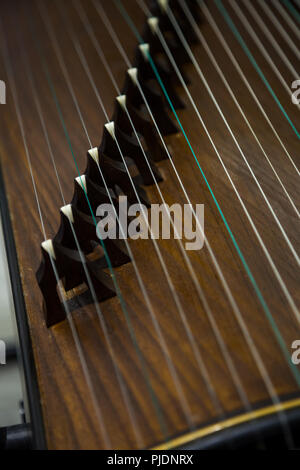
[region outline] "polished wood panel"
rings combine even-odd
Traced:
[[[45,328],[39,289],[34,276],[40,262],[41,228],[24,149],[7,78],[1,56],[1,79],[6,80],[8,93],[6,106],[1,106],[0,153],[16,244],[37,369],[48,446],[52,449],[103,448],[104,441],[99,428],[68,324],[64,322],[50,329]],[[59,226],[59,209],[62,204],[55,176],[24,69],[19,38],[30,59],[66,200],[71,200],[76,171],[45,76],[41,62],[29,30],[30,16],[37,29],[37,36],[43,48],[80,169],[84,171],[88,144],[49,39],[34,3],[14,0],[1,2],[6,36],[12,63],[47,235],[53,238]],[[158,398],[165,429],[163,433],[118,297],[101,304],[121,373],[127,387],[144,447],[155,446],[188,431],[187,423],[131,263],[115,270],[154,393]],[[203,203],[205,207],[205,231],[278,394],[282,397],[298,393],[298,388],[280,349],[184,138],[179,134],[166,139],[179,173],[193,203]],[[299,338],[299,327],[262,252],[227,178],[183,90],[178,90],[187,108],[178,113],[199,160],[289,349],[292,341]],[[130,244],[164,336],[190,409],[193,425],[198,428],[224,418],[218,415],[197,365],[169,288],[150,239]],[[185,68],[191,82],[190,91],[253,219],[295,301],[299,307],[299,270],[224,124],[192,65]],[[113,366],[95,310],[91,305],[75,311],[73,315],[103,415],[104,426],[114,448],[136,448],[137,442],[113,370]],[[244,412],[244,408],[175,241],[159,239],[158,243],[225,414]],[[257,408],[262,403],[270,404],[270,398],[224,293],[205,246],[201,251],[188,253],[251,404]],[[235,134],[295,248],[299,250],[299,222],[253,138],[203,49],[199,44],[193,50]],[[299,204],[299,186],[295,172],[208,24],[204,21],[202,31],[271,160],[295,202]],[[56,2],[48,1],[47,5],[93,145],[99,145],[105,120],[59,15]],[[212,2],[209,7],[254,90],[296,163],[299,159],[299,142]],[[69,6],[69,15],[88,60],[98,88],[110,115],[113,111],[115,91],[73,8]],[[84,6],[120,86],[124,80],[126,66],[90,2],[85,0]],[[268,80],[293,121],[299,125],[298,110],[259,53],[230,8],[228,2],[224,2],[247,40]],[[137,41],[112,2],[102,2],[129,56],[133,58]],[[169,161],[158,164],[164,178],[160,186],[167,203],[186,203]],[[126,0],[125,5],[141,31],[145,18],[134,0]],[[268,43],[268,49],[290,84],[292,78]],[[146,188],[151,203],[160,202],[155,186]],[[296,62],[285,43],[275,35],[291,61]]]

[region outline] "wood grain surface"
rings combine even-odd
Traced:
[[[1,54],[0,76],[7,84],[7,104],[0,108],[0,153],[36,363],[48,448],[53,449],[91,449],[104,447],[104,438],[99,427],[68,323],[64,321],[50,329],[46,328],[42,308],[42,300],[35,276],[41,260],[40,247],[43,237],[29,170],[6,71]],[[100,304],[120,370],[129,394],[141,440],[138,445],[114,372],[113,365],[94,306],[87,306],[72,313],[92,379],[107,435],[113,448],[151,447],[187,432],[189,427],[134,271],[130,262],[114,271],[127,306],[133,331],[145,363],[142,367],[118,297]],[[71,201],[76,170],[29,26],[31,20],[36,29],[36,38],[45,52],[45,56],[80,169],[84,171],[89,146],[49,38],[34,1],[1,0],[1,15],[17,87],[17,92],[47,236],[52,239],[59,227],[59,209],[63,204],[25,70],[21,50],[25,50],[29,58],[66,201]],[[129,241],[189,407],[192,427],[199,428],[245,410],[181,254],[176,240],[158,240],[159,246],[224,414],[217,412],[199,368],[151,240]],[[233,245],[184,137],[179,133],[166,139],[177,169],[193,203],[205,204],[205,232],[277,393],[282,398],[299,395],[298,387]],[[299,338],[299,326],[260,247],[223,169],[183,89],[177,90],[187,107],[178,114],[208,180],[278,326],[289,351],[294,340]],[[299,307],[299,269],[242,158],[193,66],[189,64],[184,69],[190,80],[189,89],[236,186],[290,293]],[[199,251],[187,252],[250,402],[254,408],[271,403],[271,399],[227,299],[206,247]],[[203,48],[196,44],[193,51],[239,143],[296,250],[300,248],[299,221],[264,157]],[[208,23],[204,20],[200,28],[275,168],[295,203],[299,205],[299,186],[297,174],[234,68]],[[60,45],[93,146],[100,145],[105,119],[66,30],[55,1],[46,1],[46,5]],[[299,164],[299,141],[229,29],[213,2],[208,2],[211,13],[295,163]],[[114,110],[115,90],[72,5],[67,2],[68,14],[86,56],[98,89],[110,116]],[[120,87],[124,82],[127,67],[90,1],[84,1],[83,5]],[[226,1],[226,5],[269,82],[294,123],[299,126],[299,112]],[[137,42],[113,2],[101,1],[129,56],[133,60]],[[169,160],[157,164],[164,178],[160,186],[167,203],[186,203]],[[135,1],[125,0],[125,5],[140,31],[147,20]],[[270,54],[290,85],[293,77],[249,17]],[[257,4],[253,2],[288,57],[296,65],[296,59]],[[154,186],[146,186],[146,192],[152,204],[161,202]],[[155,407],[145,376],[145,369],[158,403]]]

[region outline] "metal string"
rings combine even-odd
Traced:
[[[280,337],[280,333],[278,329],[276,327],[277,338],[279,339],[281,346],[283,346],[284,347],[284,351],[285,355],[289,362],[289,358],[290,359],[287,351],[285,350],[285,346],[283,342],[282,343],[282,338]],[[298,371],[297,370],[293,371],[292,369],[292,372],[294,372],[295,377]],[[273,320],[272,318],[272,322],[273,324]],[[118,3],[120,3],[119,1]],[[279,336],[278,334],[279,332]],[[297,378],[296,376],[295,378]],[[169,57],[170,59],[170,56]],[[174,63],[173,64],[174,66]]]
[[[299,60],[299,51],[298,49],[289,35],[278,20],[275,15],[271,10],[267,2],[261,1],[263,0],[258,0],[258,2],[261,7],[264,11],[265,13],[271,21],[274,26],[280,34],[290,48],[294,53]],[[299,29],[297,35],[299,38]],[[276,3],[274,1],[274,6],[276,6]]]
[[[224,38],[221,32],[213,18],[210,12],[204,3],[200,0],[197,1],[202,11],[226,52],[234,66],[243,81],[264,117],[267,122],[272,130],[275,136],[283,150],[299,176],[300,173],[293,160],[291,156],[287,150],[278,134],[270,120],[252,88],[249,82],[238,63],[236,59]]]
[[[218,103],[211,90],[195,57],[187,43],[173,14],[168,8],[167,13],[175,29],[191,59],[197,71],[226,126],[248,168],[264,199],[270,211],[281,231],[298,264],[300,265],[300,260],[278,219],[269,201],[266,196],[241,148],[228,123]],[[231,177],[219,152],[216,152],[219,160],[236,194],[260,244],[281,287],[297,320],[300,324],[300,315],[296,306],[281,276],[254,223]],[[158,29],[158,35],[167,54],[188,96],[199,119],[212,143],[212,138],[211,138],[200,113],[174,60],[160,30]],[[183,5],[183,1],[179,0],[181,5]]]
[[[67,319],[72,335],[85,379],[92,401],[93,406],[104,442],[105,448],[110,448],[111,446],[104,422],[102,413],[98,403],[90,374],[85,357],[74,322],[67,303],[64,297],[64,293],[62,290],[55,262],[51,255],[49,256],[60,293]],[[28,149],[27,140],[24,128],[23,120],[20,109],[14,76],[14,73],[12,69],[2,24],[0,18],[0,30],[2,47],[2,51],[4,62],[8,77],[13,97],[14,104],[20,129],[25,152],[33,187],[43,235],[45,242],[47,238],[46,232],[37,189],[35,178],[33,173],[31,156]]]
[[[200,170],[206,184],[211,194],[228,232],[231,238],[237,252],[242,262],[259,300],[269,321],[272,326],[282,350],[284,353],[295,379],[300,383],[300,375],[294,364],[291,363],[289,353],[284,342],[271,313],[251,271],[238,244],[225,217],[221,208],[199,162],[192,146],[181,123],[160,76],[152,59],[150,53],[148,53],[148,59],[152,66],[158,81],[165,95],[173,113],[189,146],[193,156]],[[131,19],[128,15],[121,2],[118,0],[117,5],[121,7],[121,11],[125,19],[129,24],[134,33],[137,32],[133,24]],[[208,132],[207,133],[213,147],[217,153],[215,145]],[[142,43],[142,38],[138,34],[138,38]],[[203,122],[202,123],[203,127],[206,129]]]
[[[151,229],[148,225],[152,241],[160,262],[177,307],[180,317],[182,321],[193,351],[196,360],[199,368],[205,380],[207,388],[215,403],[215,406],[221,411],[220,405],[215,392],[199,350],[197,346],[191,329],[189,325],[181,303],[164,261],[157,243],[153,236]],[[75,39],[75,47],[82,63],[83,67],[87,74],[93,88],[99,101],[99,103],[105,115],[107,116],[103,102],[100,97],[94,82],[87,63],[78,44]],[[123,162],[139,203],[140,200],[126,163],[123,153],[116,137],[115,138],[116,143]],[[82,21],[86,21],[86,16],[79,2],[75,2],[75,7]],[[142,212],[146,223],[149,224],[143,210]],[[189,425],[192,425],[191,421]]]
[[[298,131],[284,108],[281,103],[267,79],[258,65],[240,33],[237,28],[221,0],[214,0],[215,3],[232,31],[232,32],[240,44],[246,55],[260,77],[282,113],[291,127],[296,136],[300,139],[300,135]]]
[[[298,218],[300,218],[300,214],[295,204],[284,185],[266,152],[261,143],[259,139],[251,125],[246,115],[238,101],[233,91],[220,67],[217,62],[206,40],[199,27],[191,16],[189,11],[186,7],[186,3],[182,2],[183,7],[192,25],[204,48],[211,60],[214,66],[232,98],[248,127],[251,133],[255,139],[259,147],[272,170],[276,178],[283,190],[286,196],[297,215]],[[136,0],[139,1],[144,1],[142,0]]]
[[[300,36],[300,34],[299,30],[290,17],[281,5],[279,3],[279,8],[277,8],[278,10],[286,21],[297,36]],[[300,15],[299,13],[292,3],[288,0],[282,0],[282,1],[291,14],[295,18],[298,23],[300,23]],[[300,5],[299,0],[295,0],[295,2],[300,8]],[[276,7],[276,3],[272,0],[274,4],[275,8]]]
[[[277,403],[280,407],[280,403],[277,396],[276,399],[276,393],[265,369],[264,365],[249,333],[246,325],[241,315],[237,305],[233,297],[226,281],[220,269],[212,251],[209,249],[210,254],[214,262],[217,271],[222,281],[223,286],[233,308],[233,310],[245,337],[247,343],[250,347],[257,363],[262,376],[267,383],[267,387],[271,396]],[[123,57],[125,53],[118,39],[116,44],[120,51]],[[186,193],[184,188],[181,182],[181,186],[188,201],[188,197]],[[171,108],[173,113],[177,116],[175,111],[173,107]],[[112,27],[110,23],[109,28],[109,32]],[[116,35],[110,35],[114,38],[116,38]],[[130,65],[128,57],[126,61]],[[167,154],[168,152],[167,147],[165,146]],[[163,143],[164,142],[160,133],[160,135]],[[252,276],[252,283],[254,280]],[[147,108],[149,112],[149,107],[147,107]],[[118,5],[120,4],[118,1]],[[172,162],[171,157],[170,160]]]
[[[294,17],[299,24],[300,22],[300,15],[298,11],[295,7],[290,1],[291,0],[282,0],[282,1],[286,7]],[[282,10],[284,11],[279,10],[285,18],[288,23],[291,27],[293,30],[292,25],[291,23],[290,25],[291,19],[283,14],[287,12],[285,12],[283,8]],[[300,3],[299,0],[295,0],[293,1],[297,4],[298,8],[300,7]],[[300,35],[299,29],[297,35]]]
[[[184,250],[182,242],[178,238],[179,247],[187,265],[190,274],[197,291],[199,297],[204,307],[208,319],[224,358],[229,371],[231,375],[239,396],[246,410],[251,410],[252,408],[244,388],[240,380],[240,378],[229,353],[220,331],[215,320],[204,293],[198,281],[194,270],[191,263]],[[115,81],[111,70],[107,62],[89,23],[85,15],[84,14],[86,23],[86,28],[105,67],[112,80],[117,92],[120,94],[120,91]],[[158,192],[163,203],[166,204],[150,165],[144,149],[127,108],[126,107],[126,112],[133,130],[136,138],[139,144],[150,171]],[[87,72],[91,81],[91,75],[85,60],[82,58],[83,67]],[[168,214],[175,233],[175,239],[177,235],[179,235],[168,210]],[[260,445],[264,445],[261,439],[261,436],[257,435]],[[92,83],[91,83],[97,95],[98,93],[93,81]],[[106,17],[102,13],[101,18]],[[258,434],[256,430],[254,434]]]
[[[83,64],[86,71],[88,70],[87,64],[85,64],[87,63]],[[105,113],[106,117],[108,117],[106,111]],[[92,76],[89,74],[88,74],[90,79],[90,77]],[[94,88],[95,90],[95,87]],[[98,96],[99,98],[99,95]]]
[[[183,86],[184,86],[185,90],[190,98],[194,107],[196,106],[193,100],[192,100],[185,83],[179,70],[162,35],[158,26],[156,32],[163,46],[165,51],[180,79]],[[195,59],[182,33],[174,16],[168,7],[166,11],[177,33],[184,45],[195,65],[198,69],[197,61],[195,64]],[[200,29],[195,27],[196,24],[189,11],[184,0],[178,0],[190,21],[196,32]],[[149,15],[150,13],[145,4],[143,0],[137,0],[138,4],[141,6],[145,13]],[[197,109],[197,113],[202,123],[202,120]],[[203,75],[201,71],[200,72],[201,79]]]
[[[106,324],[92,280],[86,265],[86,261],[85,256],[82,251],[72,222],[68,219],[71,229],[81,261],[93,300],[98,318],[107,344],[110,356],[113,364],[114,370],[129,417],[138,446],[143,447],[144,446],[137,423],[137,421],[129,398],[126,386],[119,368],[117,362],[113,346],[111,342]],[[29,80],[35,104],[39,117],[43,132],[51,159],[56,177],[63,204],[65,207],[66,203],[56,163],[52,146],[49,137],[36,87],[32,73],[29,64],[28,56],[26,54],[25,49],[20,48],[22,53],[27,75]]]
[[[117,281],[114,272],[111,262],[104,244],[100,237],[100,242],[103,249],[112,278],[116,292],[122,308],[130,335],[140,363],[148,390],[156,414],[158,419],[162,433],[166,438],[167,432],[167,428],[163,416],[159,402],[152,387],[148,372],[146,367],[145,360],[138,345],[137,341],[128,310],[124,299],[122,295]],[[46,62],[40,48],[38,48],[38,52],[39,52],[50,89],[55,102],[62,126],[71,152],[80,180],[81,176],[70,139],[58,100],[49,72]],[[95,224],[95,230],[97,224],[96,219],[94,214],[83,183],[81,180],[81,184],[93,219]],[[35,42],[36,46],[40,43]]]
[[[170,358],[170,353],[156,317],[154,311],[153,307],[139,272],[137,265],[123,231],[121,223],[120,225],[123,235],[123,237],[126,241],[127,248],[132,256],[134,268],[136,272],[137,278],[143,292],[150,315],[155,328],[158,335],[163,352],[177,391],[180,398],[185,415],[190,426],[192,427],[192,423],[190,419],[190,411],[185,397],[174,365]],[[92,76],[88,65],[78,41],[75,36],[72,28],[67,20],[62,7],[61,10],[68,26],[68,30],[74,45],[75,50],[76,50],[82,64],[83,68],[87,74],[93,89],[107,121],[109,122],[109,118]],[[107,192],[111,200],[109,191],[99,164],[97,164],[100,175],[104,183]],[[130,179],[131,177],[128,168],[125,161],[125,166]],[[84,15],[84,10],[79,9],[81,16]],[[119,149],[121,156],[123,155],[120,148]],[[131,180],[133,186],[135,190],[134,182]],[[123,163],[125,160],[123,156]],[[118,219],[116,211],[115,214]]]
[[[244,26],[246,30],[255,43],[262,54],[283,86],[289,97],[291,96],[291,90],[290,86],[283,77],[281,73],[269,54],[266,49],[265,44],[263,44],[256,33],[244,14],[237,3],[232,0],[228,0],[231,6]],[[276,42],[273,37],[272,42],[273,46],[275,47]],[[264,31],[267,32],[266,26],[264,26]],[[295,105],[298,107],[299,109],[299,105]],[[249,3],[247,4],[251,7]]]
[[[168,215],[178,241],[179,247],[186,263],[190,274],[200,299],[204,307],[211,326],[215,335],[220,348],[223,353],[228,368],[233,378],[233,381],[238,391],[238,393],[246,409],[251,409],[251,406],[232,360],[229,354],[225,343],[211,311],[204,293],[197,279],[196,274],[188,257],[183,247],[182,241],[179,239],[177,230],[174,224],[168,209]],[[115,87],[118,94],[120,95],[120,90],[117,85],[111,70],[106,60],[102,50],[85,15],[82,15],[82,19],[96,49]],[[136,138],[139,144],[144,156],[162,202],[165,204],[165,200],[162,194],[154,174],[150,165],[146,154],[127,108],[126,106],[126,112]],[[89,76],[93,89],[98,97],[98,91],[93,80],[91,82],[91,76],[85,59],[81,57],[83,63],[83,67]],[[74,43],[77,42],[73,38]],[[82,52],[78,54],[82,56]]]
[[[274,36],[270,31],[265,23],[261,18],[256,10],[253,5],[245,0],[243,0],[245,6],[249,11],[259,26],[261,30],[269,40],[272,45],[295,79],[298,79],[299,75],[294,67],[286,55]],[[278,6],[282,7],[281,6],[278,2]],[[290,94],[290,87],[289,92]]]

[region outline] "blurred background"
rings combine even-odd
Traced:
[[[14,308],[10,282],[6,255],[2,228],[1,217],[0,218],[0,340],[4,341],[6,345],[6,365],[0,365],[0,427],[15,425],[21,423],[22,419],[22,408],[23,394],[21,378],[21,373],[18,362],[16,353],[17,349],[17,331],[14,316]]]

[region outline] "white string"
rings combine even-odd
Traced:
[[[190,428],[192,428],[193,424],[191,420],[191,412],[184,393],[177,373],[171,358],[170,353],[165,340],[161,329],[155,315],[153,307],[147,292],[131,250],[123,231],[123,237],[125,240],[126,246],[131,257],[138,281],[142,291],[153,323],[159,338],[163,353],[178,394],[185,416]],[[109,118],[88,66],[79,44],[72,33],[71,28],[69,28],[69,33],[71,36],[76,50],[81,61],[83,67],[87,74],[106,119],[109,123]],[[152,240],[157,249],[157,254],[161,263],[171,291],[173,295],[179,302],[174,301],[182,314],[183,310],[180,302],[159,249],[156,245],[156,241]],[[125,167],[136,195],[138,201],[141,205],[141,202],[132,179],[123,154],[116,138],[115,139],[116,143]],[[77,11],[81,18],[85,19],[85,14],[80,4],[76,2],[75,5]],[[98,164],[99,172],[105,184],[106,189],[110,199],[111,197],[102,172]],[[146,223],[147,219],[143,212]],[[119,225],[122,231],[122,224]],[[198,363],[199,368],[202,362]],[[114,206],[111,199],[112,208]],[[195,359],[199,359],[198,355]],[[118,218],[116,211],[115,214]],[[151,231],[151,237],[153,235]]]
[[[139,204],[141,205],[141,209],[144,220],[148,227],[151,238],[157,255],[168,283],[169,288],[171,292],[179,314],[182,321],[194,355],[199,368],[205,380],[208,390],[214,397],[215,405],[219,410],[222,413],[219,402],[216,395],[207,370],[202,358],[198,347],[191,329],[189,325],[181,302],[177,293],[169,272],[158,245],[148,221],[145,210],[141,204],[141,201],[131,176],[123,153],[116,137],[115,138],[116,144],[132,186],[134,190],[134,192]],[[83,67],[87,72],[88,66],[84,58],[80,52],[80,46],[75,43],[75,47],[82,62]],[[190,414],[190,410],[186,402],[184,406],[186,417],[188,418]],[[87,73],[90,80],[92,78],[91,73]],[[102,99],[100,103],[101,108],[104,107]],[[183,401],[183,390],[180,394]],[[190,426],[193,426],[189,418],[189,420]],[[180,386],[178,382],[176,386]],[[93,87],[94,89],[95,83]]]
[[[190,13],[185,2],[180,2],[182,7],[191,23],[193,28],[200,39],[202,44],[210,57],[230,92],[236,103],[240,111],[247,123],[254,136],[258,142],[268,161],[277,176],[278,176],[262,147],[248,120],[244,114],[237,101],[228,83],[218,65],[207,43],[198,26],[193,18]],[[136,0],[139,5],[146,15],[150,17],[151,13],[143,0]],[[299,218],[299,214],[297,210],[292,201],[291,201],[295,209]],[[279,181],[281,181],[278,177]],[[288,194],[289,200],[290,198]],[[284,186],[283,187],[285,190]]]
[[[227,352],[225,355],[229,369],[233,375],[235,384],[237,387],[244,406],[249,408],[250,404],[247,398],[230,357]],[[151,117],[153,121],[161,139],[167,153],[168,157],[172,164],[174,169],[179,177],[165,143],[154,119],[147,101],[139,82],[137,82],[137,85]],[[217,330],[217,326],[213,318],[210,310],[206,311],[210,321],[218,342],[224,353],[226,347],[220,334]],[[111,29],[111,25],[103,9],[95,2],[93,2],[96,9],[102,20],[105,19],[105,25]],[[207,244],[203,230],[199,222],[189,199],[188,200],[189,204],[197,223],[199,229]],[[203,302],[205,302],[206,308],[208,308],[207,301],[203,297],[203,292],[201,295],[199,291],[200,286],[196,278],[196,283],[195,285],[198,293]],[[131,66],[130,62],[124,50],[122,55],[126,61],[127,65]],[[121,46],[117,37],[113,30],[111,30],[112,34],[111,35],[114,41],[117,40],[119,46]],[[195,272],[190,272],[190,273],[195,282]],[[189,328],[184,319],[182,319],[185,326]],[[195,350],[196,344],[194,346],[194,354],[197,354],[197,350]],[[189,262],[189,267],[191,270],[191,263]],[[186,253],[185,255],[185,260],[187,261]],[[199,365],[200,358],[199,356],[198,363]],[[188,336],[191,337],[189,332]]]
[[[31,158],[28,147],[25,132],[22,116],[21,115],[19,102],[16,88],[15,83],[13,72],[8,54],[6,41],[4,37],[3,28],[0,22],[0,32],[2,37],[3,51],[2,51],[4,62],[5,68],[6,68],[12,93],[17,116],[18,122],[20,129],[25,151],[27,161],[36,201],[37,205],[38,212],[41,224],[42,233],[46,241],[46,233],[45,228],[44,221],[38,196],[37,189],[33,172]],[[1,17],[0,20],[1,23]]]
[[[79,107],[75,93],[74,91],[73,94],[71,94],[73,100],[75,100],[77,104],[76,108],[78,111],[79,117],[83,115],[81,114],[80,110],[80,107]],[[139,349],[137,342],[135,338],[131,335],[135,333],[130,332],[132,339],[132,340],[135,344],[137,349]],[[50,21],[48,18],[47,12],[45,12],[44,18],[43,18],[45,22],[49,22]],[[64,63],[64,68],[66,69],[64,62],[64,60],[62,55],[60,52],[61,62],[63,65]],[[148,378],[144,373],[145,377],[145,379],[147,383],[150,382]],[[88,136],[85,124],[83,127],[87,136]],[[57,51],[60,51],[59,48],[58,44],[57,47]],[[70,82],[69,91],[71,88],[71,84]],[[125,314],[125,311],[123,306],[122,304],[122,308],[124,311]],[[130,253],[131,253],[129,250],[127,251]],[[128,321],[126,319],[127,323],[128,325]],[[110,192],[108,195],[109,195],[110,198]],[[66,80],[66,75],[65,78]],[[150,386],[151,388],[151,383]]]
[[[81,56],[81,61],[82,59],[84,69],[86,70],[89,77],[90,78],[91,78],[91,74],[92,73],[88,72],[88,67],[86,62]],[[246,407],[247,405],[249,408],[249,403],[244,393],[243,400],[244,404],[247,403]],[[229,365],[230,370],[233,371],[232,365],[233,365],[231,361],[231,365]],[[104,16],[104,12],[101,11],[101,18],[105,17]],[[236,376],[235,379],[235,383],[238,383],[238,380]],[[243,394],[242,389],[239,390],[242,396]],[[96,89],[95,84],[92,84],[93,88]],[[103,102],[100,103],[100,104],[103,109]],[[88,29],[91,34],[91,28],[89,27]],[[99,45],[98,43],[97,49],[99,52]],[[77,49],[77,53],[78,51],[80,56],[81,55],[80,53]],[[223,344],[223,351],[224,349],[224,342]],[[83,16],[81,11],[81,17]],[[228,353],[227,355],[227,360],[228,358]],[[241,387],[241,384],[238,386]],[[106,20],[106,24],[108,24],[107,22]],[[95,42],[95,37],[94,40]],[[219,339],[220,341],[220,336]]]
[[[73,338],[76,346],[77,351],[87,384],[92,398],[92,402],[96,413],[97,420],[99,424],[103,438],[104,442],[105,448],[108,449],[112,448],[111,442],[105,427],[104,423],[104,419],[97,400],[90,373],[89,372],[87,364],[76,328],[71,314],[67,303],[64,298],[64,293],[61,288],[60,281],[55,263],[51,256],[49,256],[55,276],[57,284],[59,288],[60,292],[60,296],[62,300],[66,314],[67,320],[72,333]]]
[[[277,179],[285,194],[297,215],[298,218],[300,218],[300,214],[295,204],[275,169],[267,154],[262,145],[243,110],[240,105],[233,91],[224,75],[213,54],[206,40],[199,27],[191,16],[189,10],[185,7],[183,1],[182,6],[186,14],[201,42],[204,48],[211,60],[214,66],[222,80],[242,116],[246,123],[249,129],[256,141],[259,147]]]
[[[106,27],[106,28],[109,32],[115,44],[119,43],[119,39],[117,35],[112,27],[111,23],[108,18],[105,12],[100,4],[93,0],[93,4],[102,21]],[[119,50],[128,68],[131,68],[131,63],[123,47],[122,46]]]
[[[291,94],[291,90],[290,86],[283,77],[278,68],[267,51],[265,46],[260,40],[258,36],[241,10],[237,3],[233,0],[228,0],[231,6],[237,15],[244,26],[246,30],[255,43],[276,75],[290,98]],[[296,106],[299,108],[299,105]]]
[[[117,364],[115,353],[109,335],[104,317],[100,307],[99,301],[96,294],[92,280],[86,265],[86,260],[81,248],[72,222],[68,218],[70,226],[76,245],[87,280],[88,286],[90,290],[96,310],[97,315],[101,326],[113,365],[115,374],[120,387],[121,392],[132,426],[138,445],[141,449],[144,445],[139,432],[135,415],[132,408],[124,381]],[[28,57],[26,57],[25,49],[22,51],[28,77],[30,82],[35,104],[38,112],[44,135],[48,148],[58,184],[64,207],[66,203],[61,184],[52,147],[49,137],[37,92],[33,76],[28,63]]]
[[[27,74],[31,87],[36,108],[40,121],[45,139],[49,153],[56,177],[60,193],[62,198],[63,204],[65,207],[66,203],[62,188],[54,155],[51,143],[50,142],[49,136],[45,122],[41,106],[36,89],[33,76],[30,68],[28,64],[28,58],[26,55],[25,49],[20,49],[23,56],[24,62],[26,68]]]
[[[283,7],[280,2],[272,0],[271,1],[274,6],[279,12],[285,20],[296,36],[300,39],[300,35],[299,26],[296,25],[290,16],[287,12]],[[299,2],[298,5],[299,7]]]
[[[291,50],[295,53],[296,56],[299,60],[299,51],[290,37],[271,10],[269,5],[267,4],[269,3],[262,0],[258,0],[259,4],[271,21],[277,30],[284,39],[289,46]]]
[[[249,11],[259,26],[261,30],[269,40],[269,41],[277,52],[280,57],[290,71],[294,78],[298,79],[299,75],[282,49],[274,36],[270,31],[265,23],[261,18],[256,10],[250,2],[246,0],[243,0],[245,6]],[[279,3],[277,4],[281,7]]]
[[[188,257],[184,249],[182,241],[179,239],[178,232],[171,216],[169,209],[167,209],[167,213],[175,234],[175,238],[177,239],[181,253],[187,265],[190,274],[200,299],[204,307],[207,316],[220,348],[224,356],[225,360],[241,399],[247,410],[251,409],[251,406],[232,360],[229,354],[225,343],[215,320],[204,293],[197,279],[196,274]],[[119,94],[120,92],[108,63],[105,58],[102,50],[86,17],[82,15],[82,19],[90,36],[91,37],[108,74],[112,78],[112,82]],[[166,205],[165,201],[150,164],[148,159],[129,112],[126,106],[125,110],[131,126],[141,149],[146,162],[162,202]],[[85,59],[81,56],[82,64],[88,75],[91,81],[91,75]],[[91,84],[99,100],[99,94],[93,80]],[[102,108],[104,103],[100,102]],[[106,18],[102,13],[102,17]]]
[[[49,21],[45,21],[45,7],[43,3],[39,1],[35,1],[38,8],[52,42],[52,45],[55,51],[58,61],[63,73],[66,82],[81,122],[90,146],[92,149],[92,144],[88,133],[85,124],[78,102],[75,96],[74,90],[66,67],[64,62],[62,56],[53,28]]]
[[[280,409],[280,401],[275,389],[259,353],[254,343],[249,331],[231,291],[209,243],[203,232],[201,225],[198,220],[184,186],[180,178],[171,156],[163,138],[154,118],[147,100],[138,81],[137,80],[137,85],[150,116],[161,140],[173,169],[178,180],[185,197],[189,204],[195,218],[197,225],[205,240],[209,253],[228,299],[232,308],[237,321],[241,329],[246,342],[254,358],[256,364],[265,384],[272,401],[280,416],[280,420],[285,430],[286,439],[291,448],[293,445],[293,441],[285,415]],[[126,62],[131,66],[130,62],[124,50],[120,41],[116,35],[110,22],[108,24],[108,30],[122,56],[127,58]]]
[[[61,297],[66,314],[67,319],[72,335],[85,379],[92,399],[92,403],[101,432],[103,438],[104,444],[107,449],[111,447],[110,440],[107,434],[102,413],[98,403],[93,385],[83,350],[81,346],[78,334],[76,328],[63,292],[61,286],[56,266],[54,259],[49,255],[56,281],[60,291]],[[13,71],[8,54],[6,41],[3,32],[2,24],[0,22],[0,31],[2,38],[2,47],[4,62],[12,92],[15,108],[24,146],[31,177],[41,225],[44,238],[45,241],[47,238],[44,225],[43,216],[41,210],[39,198],[32,168],[31,159],[28,149],[27,141],[20,109]]]
[[[273,271],[275,276],[278,281],[285,296],[299,324],[300,322],[300,314],[270,254],[261,237],[259,232],[240,195],[216,146],[190,93],[163,36],[158,27],[158,36],[161,41],[163,46],[186,93],[210,141],[223,168],[229,180],[240,203],[246,216]],[[192,61],[197,71],[226,126],[248,168],[264,199],[283,236],[294,256],[300,266],[300,260],[275,213],[257,179],[250,165],[228,123],[216,99],[213,94],[209,85],[195,57],[187,43],[177,22],[172,12],[168,8],[167,14]],[[179,0],[181,5],[183,0]]]
[[[158,27],[157,32],[163,46],[167,55],[179,77],[181,82],[184,87],[186,91],[188,91],[185,85],[181,75],[172,55],[169,48],[166,43]],[[173,14],[167,8],[167,15],[172,14],[170,19],[173,24],[178,35],[181,39],[187,50],[187,48],[191,51],[177,23]],[[286,417],[282,414],[279,419],[281,420],[286,432],[289,434]],[[142,7],[145,12],[147,9],[143,0],[136,0]],[[185,6],[184,10],[189,12],[189,17],[193,19],[184,1],[179,0],[182,6],[182,8],[184,4]],[[275,391],[275,396],[271,394],[271,399],[280,402]],[[192,23],[196,24],[195,23],[194,19]],[[265,381],[266,377],[263,377]],[[187,94],[191,97],[189,93]],[[290,437],[288,435],[288,440]],[[272,386],[274,391],[273,384]],[[145,8],[143,8],[144,4]],[[270,394],[270,388],[269,391]]]
[[[286,155],[296,171],[298,175],[300,175],[299,171],[291,156],[283,143],[281,139],[270,120],[252,88],[249,82],[244,74],[241,69],[236,59],[223,36],[206,5],[200,0],[197,0],[200,7],[202,11],[206,17],[210,25],[217,36],[222,45],[233,64],[238,73],[242,79],[263,115],[273,132],[284,151]]]
[[[154,395],[150,381],[147,373],[145,367],[144,360],[140,352],[140,350],[136,340],[134,332],[131,326],[125,302],[124,301],[116,279],[111,265],[111,275],[113,279],[114,283],[123,311],[125,315],[128,328],[129,329],[132,341],[139,355],[139,360],[142,367],[145,380],[149,389],[149,394],[153,403],[154,407],[157,412],[158,408],[156,397],[154,402],[153,395]],[[158,416],[163,434],[165,433],[165,427],[162,421],[161,416]],[[75,94],[71,94],[72,98],[77,101]],[[45,17],[47,22],[48,18],[46,13]],[[61,61],[63,62],[62,54],[61,56]],[[77,108],[80,112],[79,104]],[[87,130],[86,134],[88,138]],[[107,256],[109,261],[109,257]],[[80,177],[81,180],[81,174]],[[82,185],[83,187],[83,182]],[[86,126],[85,129],[86,130]]]

